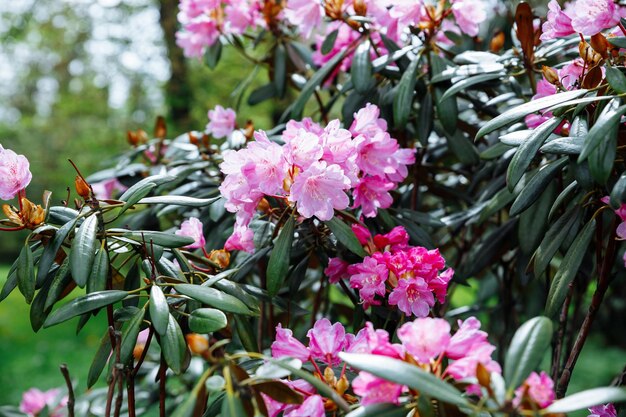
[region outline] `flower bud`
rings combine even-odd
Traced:
[[[346,376],[345,377],[345,373],[339,380],[336,385],[336,389],[339,394],[342,395],[346,392],[350,385],[348,380]]]
[[[367,12],[367,6],[364,0],[355,0],[353,6],[354,9],[356,14],[360,16],[365,16]]]
[[[230,263],[230,253],[224,250],[212,250],[209,254],[209,260],[220,267],[222,270],[228,267]]]
[[[154,137],[160,139],[164,139],[166,136],[167,132],[165,120],[162,116],[157,116],[157,118],[155,124],[154,133]]]
[[[491,380],[490,381],[490,376],[489,372],[482,363],[478,362],[476,369],[476,376],[478,380],[478,381],[481,386],[489,389]]]
[[[590,44],[582,40],[579,44],[579,53],[582,59],[591,67],[595,66],[602,60],[602,56],[593,49]]]
[[[503,47],[505,42],[505,35],[503,31],[497,31],[499,32],[495,34],[490,42],[490,50],[495,53],[499,52]]]
[[[91,190],[89,184],[80,176],[78,174],[75,178],[75,187],[77,192],[82,198],[86,200],[90,198],[91,192]]]
[[[194,333],[190,333],[184,336],[191,352],[198,355],[203,355],[208,351],[209,347],[209,343],[207,338],[201,335]]]
[[[594,50],[596,52],[601,55],[603,59],[608,58],[608,51],[611,47],[605,36],[601,33],[592,36],[590,40],[591,42],[591,46]]]
[[[336,379],[333,369],[329,366],[325,368],[323,378],[324,376],[324,380],[328,385],[333,386],[335,385],[337,380]]]
[[[544,78],[551,84],[556,86],[560,85],[560,82],[558,74],[553,68],[543,65],[542,68],[542,73]]]

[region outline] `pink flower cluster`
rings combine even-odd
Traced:
[[[62,417],[66,415],[64,408],[67,405],[68,397],[59,398],[60,393],[60,389],[53,389],[43,392],[36,388],[32,388],[22,394],[22,400],[19,406],[20,411],[30,417],[35,417],[46,407],[48,407],[50,417]]]
[[[430,250],[423,247],[410,246],[408,232],[401,226],[396,227],[386,234],[372,236],[364,226],[352,225],[353,231],[370,256],[365,257],[361,263],[351,265],[338,258],[331,258],[324,272],[329,276],[331,284],[347,278],[351,287],[357,289],[366,309],[373,305],[380,305],[382,299],[388,296],[387,300],[390,305],[396,305],[400,311],[409,316],[426,317],[435,302],[435,298],[440,302],[444,302],[448,285],[454,273],[453,269],[449,268],[442,272],[445,267],[445,261],[438,249]]]
[[[263,2],[259,0],[181,0],[178,19],[183,29],[176,33],[177,45],[183,49],[185,55],[189,57],[201,57],[207,48],[219,41],[219,35],[240,35],[250,28],[265,27],[265,22],[262,13]]]
[[[340,365],[339,352],[362,353],[391,357],[413,363],[443,378],[450,376],[454,379],[475,382],[477,366],[480,362],[489,372],[501,373],[501,367],[490,357],[495,347],[488,342],[486,333],[480,330],[480,322],[473,316],[464,321],[459,321],[459,330],[452,336],[450,332],[450,326],[445,320],[436,318],[421,318],[404,324],[398,331],[399,344],[390,343],[390,336],[385,330],[375,329],[370,322],[355,335],[346,332],[341,323],[332,324],[326,319],[318,320],[308,334],[309,343],[307,347],[294,337],[291,330],[277,326],[276,340],[271,347],[273,358],[293,357],[313,364],[319,374],[318,361],[330,366]],[[361,397],[361,405],[380,403],[397,403],[401,394],[407,391],[406,387],[374,376],[366,372],[362,372],[351,382],[354,393]],[[442,370],[442,358],[448,358],[448,366]],[[345,365],[341,377],[344,377]],[[299,381],[287,382],[293,384]]]
[[[26,188],[32,179],[32,175],[29,169],[29,162],[24,155],[19,155],[9,149],[4,149],[0,144],[0,199],[7,200],[13,199],[19,193]]]
[[[226,176],[219,190],[226,200],[225,209],[236,214],[235,231],[226,244],[226,250],[238,250],[253,251],[252,234],[248,226],[259,204],[264,197],[273,197],[291,206],[295,206],[302,217],[326,221],[334,217],[334,209],[360,208],[365,217],[375,217],[378,209],[389,207],[393,201],[390,193],[408,174],[407,165],[414,163],[414,149],[400,148],[399,143],[388,134],[386,122],[379,117],[379,110],[377,106],[370,104],[356,113],[350,129],[341,128],[339,120],[333,120],[325,128],[307,118],[299,122],[289,121],[282,135],[283,145],[270,141],[265,132],[259,131],[254,133],[255,140],[249,143],[246,148],[236,151],[229,150],[224,152],[221,170]],[[350,191],[354,200],[351,206],[349,195]]]
[[[197,217],[191,217],[187,220],[186,220],[181,224],[180,229],[175,232],[176,235],[181,236],[190,237],[194,239],[194,243],[186,246],[185,248],[189,249],[193,249],[204,248],[206,244],[205,238],[203,234],[203,225]]]
[[[548,407],[549,405],[553,403],[556,397],[554,390],[554,383],[550,377],[543,371],[539,374],[532,372],[521,386],[516,389],[513,402],[516,407],[522,406],[526,403],[531,403],[531,409],[533,405],[542,408]]]
[[[622,240],[626,240],[626,204],[621,204],[620,208],[615,210],[615,214],[620,218],[621,222],[616,229],[616,234],[618,239]],[[608,205],[610,202],[610,196],[605,196],[600,200],[604,203]],[[623,256],[624,265],[626,266],[626,251]]]
[[[226,109],[219,105],[218,105],[213,109],[208,112],[209,123],[207,124],[206,129],[212,136],[218,139],[226,137],[234,131],[236,127],[236,114],[234,110],[230,108],[226,108]]]
[[[595,406],[588,409],[591,414],[587,417],[617,417],[617,412],[613,403],[607,403],[609,404]]]
[[[613,0],[578,0],[569,3],[565,6],[565,10],[562,10],[557,0],[551,0],[548,6],[549,9],[546,22],[542,25],[542,31],[541,40],[545,41],[558,38],[576,33],[581,33],[587,36],[592,36],[606,29],[614,28],[618,23],[625,10],[617,5]]]

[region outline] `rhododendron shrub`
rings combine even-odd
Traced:
[[[222,46],[230,46],[267,71],[270,82],[251,92],[243,81],[233,102],[210,108],[198,129],[169,139],[163,120],[158,118],[152,137],[142,130],[127,133],[130,148],[107,169],[90,175],[77,167],[71,197],[31,196],[28,157],[0,147],[0,198],[6,200],[2,230],[27,232],[22,249],[0,293],[0,300],[17,290],[29,304],[33,330],[77,321],[78,330],[99,314],[107,324],[91,365],[71,372],[91,386],[107,384],[101,391],[76,392],[67,369],[55,395],[34,390],[25,393],[22,413],[109,415],[155,413],[177,416],[346,416],[556,415],[588,409],[591,415],[615,415],[625,397],[622,363],[615,366],[615,387],[595,388],[584,378],[585,393],[572,393],[572,377],[590,336],[614,344],[623,343],[625,255],[624,251],[626,188],[624,140],[626,30],[622,5],[608,0],[549,2],[546,16],[524,3],[515,6],[479,1],[284,1],[184,0],[180,6],[178,42],[188,56],[217,66]],[[250,105],[276,98],[283,115],[271,126],[262,126],[238,107],[246,96]]]

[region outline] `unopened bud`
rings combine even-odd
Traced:
[[[595,66],[602,60],[602,56],[595,51],[591,46],[591,45],[584,41],[579,42],[579,53],[581,58],[591,67]]]
[[[364,0],[355,0],[353,6],[354,9],[356,14],[360,16],[365,16],[367,12],[367,6]]]
[[[346,392],[350,385],[348,380],[346,376],[345,377],[345,373],[339,380],[336,385],[336,391],[341,395],[342,395]]]
[[[194,333],[190,333],[184,336],[191,352],[195,354],[202,355],[209,350],[209,343],[207,338],[201,335]]]
[[[543,65],[542,68],[542,72],[543,76],[550,84],[555,85],[559,85],[560,83],[559,77],[557,71],[550,67]]]
[[[155,123],[154,133],[154,137],[160,139],[164,139],[166,136],[167,132],[165,120],[162,116],[158,116]]]
[[[75,187],[78,194],[84,199],[89,199],[91,194],[91,190],[89,185],[81,176],[77,175],[75,178]]]
[[[222,270],[228,267],[230,263],[230,253],[224,250],[212,250],[209,254],[209,260],[220,267]]]
[[[197,146],[199,146],[200,142],[198,138],[193,132],[189,132],[188,134],[189,142],[194,145]]]
[[[334,386],[336,382],[336,378],[333,369],[329,366],[325,368],[324,373],[324,379],[327,384],[331,386]]]
[[[490,45],[490,50],[495,53],[499,52],[503,47],[505,42],[505,35],[503,31],[497,31],[499,32],[495,34],[491,40]]]
[[[611,47],[610,43],[608,42],[606,38],[602,33],[598,33],[598,34],[591,36],[590,42],[591,46],[594,50],[596,52],[601,55],[604,60],[608,57],[608,51]]]
[[[477,365],[476,370],[476,376],[480,385],[486,388],[490,388],[490,374],[483,364],[479,362]]]

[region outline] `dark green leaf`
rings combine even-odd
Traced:
[[[445,100],[470,87],[477,84],[496,79],[503,77],[503,74],[497,73],[490,73],[486,74],[483,74],[468,78],[462,80],[453,84],[441,97],[440,100]]]
[[[562,118],[552,118],[544,123],[533,131],[517,150],[510,163],[507,172],[507,185],[509,190],[513,190],[530,164],[538,150],[547,138],[561,122]]]
[[[407,386],[435,399],[462,407],[468,407],[469,404],[460,391],[451,385],[443,381],[431,373],[427,372],[416,366],[394,358],[367,354],[360,354],[340,353],[339,355],[347,364],[360,370],[365,371],[386,380]]]
[[[248,320],[234,320],[234,323],[237,334],[242,345],[245,350],[251,352],[255,352],[259,351],[256,335],[256,330],[253,325],[253,322]]]
[[[408,121],[409,115],[412,109],[413,98],[415,93],[415,87],[417,80],[417,76],[420,59],[413,59],[406,71],[403,74],[401,79],[396,88],[397,89],[393,104],[393,113],[395,126],[400,129],[404,129]]]
[[[187,345],[185,339],[178,323],[174,317],[170,313],[168,320],[169,321],[165,335],[160,338],[159,341],[165,361],[175,374],[179,374],[182,372],[185,365],[185,358],[187,354]]]
[[[622,173],[620,177],[613,187],[610,196],[610,202],[611,206],[615,209],[619,208],[621,204],[626,202],[626,173]]]
[[[557,154],[576,155],[580,154],[585,140],[583,137],[564,137],[558,139],[552,140],[546,143],[540,148],[540,152],[545,153]]]
[[[510,215],[514,216],[522,212],[532,205],[546,188],[547,186],[560,171],[562,167],[566,165],[568,161],[568,157],[563,157],[563,158],[545,165],[531,178],[515,200],[510,210]]]
[[[321,51],[323,55],[327,55],[333,48],[337,37],[338,35],[338,28],[327,35],[323,42],[321,47]]]
[[[626,37],[621,36],[623,37],[611,37],[607,38],[607,41],[612,44],[620,48],[626,48]]]
[[[247,100],[248,104],[252,106],[260,103],[264,101],[277,96],[277,92],[276,87],[274,83],[268,83],[252,91]]]
[[[111,353],[111,340],[109,332],[105,330],[105,333],[100,342],[99,347],[95,355],[88,372],[87,383],[87,388],[91,388],[97,381],[103,370],[106,364]]]
[[[546,186],[545,190],[541,194],[537,201],[521,214],[518,229],[519,242],[520,248],[524,254],[531,255],[536,249],[545,233],[545,228],[547,223],[549,211],[553,203],[557,187],[556,183],[552,182]]]
[[[598,405],[610,403],[617,403],[626,401],[626,388],[622,387],[603,387],[582,391],[558,400],[557,400],[545,409],[546,413],[554,414],[567,413],[592,407]]]
[[[420,103],[420,107],[417,120],[416,129],[417,136],[421,144],[425,147],[428,143],[428,139],[432,131],[434,117],[433,116],[433,105],[431,93],[427,92],[423,97]]]
[[[469,139],[465,137],[465,135],[462,131],[458,130],[455,133],[446,135],[449,148],[459,160],[461,163],[471,165],[475,164],[479,162],[479,155],[477,149]]]
[[[367,255],[359,241],[350,227],[336,216],[329,221],[325,222],[340,243],[342,243],[348,249],[355,254],[364,257]]]
[[[150,319],[154,328],[158,334],[162,336],[166,334],[169,320],[169,306],[166,298],[161,288],[157,285],[152,285],[150,293],[150,302],[149,307],[150,315]]]
[[[60,228],[56,232],[52,240],[48,243],[43,252],[39,264],[37,277],[39,281],[44,278],[47,274],[53,264],[59,250],[70,232],[74,231],[76,220],[75,218],[66,223]]]
[[[552,281],[546,303],[546,314],[551,317],[555,316],[559,312],[568,291],[568,287],[575,277],[585,256],[587,248],[595,231],[596,222],[594,218],[585,225],[568,250],[561,263],[559,268]]]
[[[221,57],[222,49],[222,45],[219,40],[207,48],[205,55],[205,62],[210,69],[214,69],[218,64]]]
[[[50,310],[45,307],[47,299],[52,282],[52,280],[46,280],[43,286],[38,292],[34,298],[30,310],[30,318],[31,326],[34,332],[38,332],[42,326]]]
[[[618,125],[615,125],[611,130],[605,133],[604,139],[590,154],[587,159],[590,173],[593,179],[598,183],[604,185],[608,180],[611,174],[616,155],[617,141],[617,135]]]
[[[74,299],[52,313],[44,323],[44,328],[46,328],[61,323],[79,315],[92,311],[119,301],[125,298],[128,294],[126,291],[112,290],[93,293]]]
[[[351,78],[357,92],[364,94],[368,92],[372,84],[372,65],[370,55],[370,45],[369,41],[363,41],[358,47],[353,58],[351,68]]]
[[[238,299],[219,290],[198,285],[188,284],[180,284],[175,286],[176,291],[191,298],[213,307],[217,308],[223,311],[230,312],[238,314],[251,315],[253,314],[243,302]]]
[[[609,84],[614,91],[619,94],[623,94],[626,93],[626,76],[617,68],[613,66],[605,68],[606,74],[606,79]]]
[[[514,391],[539,364],[550,346],[552,335],[552,323],[550,319],[542,316],[538,316],[527,321],[516,331],[506,354],[504,370],[504,376],[507,383],[507,395],[510,397]]]
[[[117,229],[112,229],[108,232],[120,232],[121,236],[135,241],[141,244],[145,243],[149,246],[151,241],[152,242],[157,245],[167,248],[179,248],[194,243],[194,239],[191,237],[176,235],[172,233],[155,231],[149,231],[145,230],[141,231],[124,231]]]
[[[243,405],[242,400],[239,396],[232,392],[227,392],[222,404],[221,412],[220,417],[242,417],[247,416]]]
[[[552,95],[534,100],[519,106],[517,106],[507,111],[488,122],[480,129],[476,136],[476,139],[519,120],[532,113],[558,104],[565,103],[582,96],[588,92],[582,88],[581,90],[574,90]]]
[[[105,290],[107,281],[109,274],[109,265],[110,265],[108,252],[105,245],[106,243],[103,239],[101,246],[96,255],[93,264],[93,268],[87,280],[87,293],[90,293]]]
[[[160,204],[173,205],[195,207],[205,207],[215,202],[222,197],[216,197],[203,199],[186,196],[178,195],[168,195],[166,196],[159,196],[147,197],[143,198],[136,203],[139,204]]]
[[[579,222],[581,214],[580,206],[576,205],[563,214],[548,230],[545,236],[534,255],[534,271],[536,277],[540,276],[549,264],[572,227]]]
[[[138,308],[127,323],[125,328],[122,333],[120,352],[120,363],[125,364],[131,359],[138,335],[141,329],[145,312],[144,308]]]
[[[21,249],[17,262],[17,267],[16,271],[17,277],[17,284],[20,291],[25,297],[26,302],[30,304],[33,299],[35,291],[35,279],[33,254],[29,244],[27,242]]]
[[[190,330],[196,333],[200,333],[204,334],[216,331],[226,327],[227,323],[226,315],[220,310],[209,308],[201,308],[193,311],[190,316],[188,321]]]
[[[621,118],[626,112],[626,105],[619,106],[619,99],[618,98],[612,100],[607,104],[598,117],[595,123],[591,128],[586,136],[584,145],[578,160],[579,164],[589,157],[593,150],[597,148],[601,143],[610,139],[606,136],[615,136],[616,132],[616,128],[619,124]]]
[[[283,284],[287,274],[290,263],[290,256],[294,233],[295,220],[291,215],[281,230],[271,253],[267,269],[267,289],[270,296],[275,296],[279,291]]]
[[[97,248],[98,217],[95,213],[84,219],[84,220],[73,239],[69,256],[70,260],[70,268],[72,276],[77,285],[81,288],[85,286],[91,272]]]
[[[553,216],[564,203],[570,200],[571,194],[578,189],[578,183],[574,180],[561,192],[552,205],[547,219],[552,220]]]
[[[10,269],[5,283],[4,284],[0,293],[0,301],[4,300],[17,286],[17,267],[18,259],[13,264]]]
[[[277,96],[281,99],[284,95],[287,82],[286,65],[286,51],[284,46],[282,43],[278,43],[274,51],[274,72],[273,79],[276,90]]]

